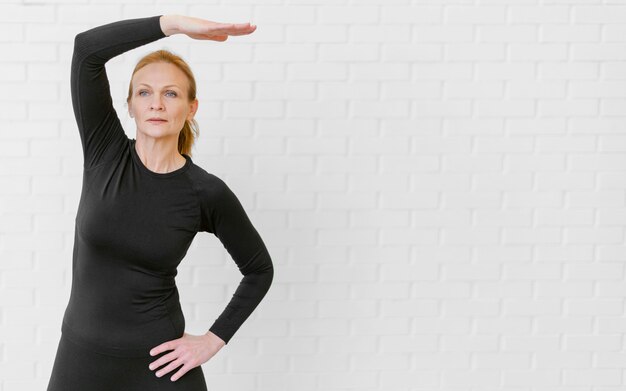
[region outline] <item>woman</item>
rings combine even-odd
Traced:
[[[108,60],[124,52],[170,35],[181,33],[196,39],[224,41],[231,35],[251,34],[257,27],[249,24],[224,24],[178,15],[161,15],[150,17],[117,21],[78,34],[75,38],[71,74],[72,103],[82,144],[84,161],[82,190],[75,223],[71,294],[62,322],[62,331],[47,391],[175,390],[198,391],[207,389],[201,366],[225,346],[269,290],[273,277],[273,265],[267,249],[236,196],[222,180],[193,163],[190,151],[197,131],[194,118],[198,106],[194,76],[186,63],[179,57],[167,51],[157,51],[146,56],[137,64],[129,85],[128,108],[137,125],[137,140],[127,138],[113,107],[105,67]],[[244,276],[227,306],[206,334],[196,336],[184,332],[185,323],[175,282],[177,268],[196,234],[202,231],[217,236]]]

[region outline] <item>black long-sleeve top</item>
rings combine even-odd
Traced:
[[[74,341],[99,352],[122,357],[149,356],[150,349],[166,341],[181,337],[186,326],[175,281],[178,267],[197,232],[210,232],[219,239],[236,264],[243,277],[231,300],[209,329],[227,343],[260,302],[268,291],[273,279],[273,264],[267,249],[236,196],[223,180],[194,164],[190,156],[184,154],[186,162],[183,167],[167,173],[157,173],[150,170],[142,163],[135,148],[136,140],[127,138],[113,106],[105,66],[108,60],[124,52],[165,37],[158,16],[123,20],[93,28],[76,35],[71,66],[71,88],[72,102],[83,150],[84,164],[81,195],[76,217],[72,267],[72,283],[70,297],[62,322],[62,332]]]

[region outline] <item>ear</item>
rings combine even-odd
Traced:
[[[187,117],[187,120],[190,121],[192,120],[196,113],[198,108],[199,102],[197,98],[193,101],[191,102],[190,107],[190,111]]]

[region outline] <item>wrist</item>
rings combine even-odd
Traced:
[[[212,343],[217,343],[223,346],[224,345],[226,344],[224,340],[221,339],[221,338],[211,331],[207,331],[207,332],[205,335],[209,341],[214,342]]]
[[[166,36],[171,36],[171,35],[179,33],[178,15],[162,15],[159,20],[161,29]]]

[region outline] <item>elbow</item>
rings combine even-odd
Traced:
[[[265,272],[267,274],[267,278],[268,282],[267,281],[268,287],[272,284],[274,275],[274,270],[272,262],[271,263],[271,259],[269,265],[266,269]]]
[[[76,33],[74,40],[74,49],[83,45],[85,40],[86,40],[86,36],[85,32],[81,32],[77,34]]]
[[[247,275],[251,275],[251,274],[263,276],[265,280],[271,282],[273,279],[274,271],[273,264],[271,259],[268,255],[254,270],[249,270],[241,274]]]
[[[263,281],[265,282],[264,286],[264,290],[266,294],[269,290],[273,282],[274,273],[274,269],[270,260],[270,262],[269,266],[264,269],[263,270]]]
[[[88,31],[84,31],[75,35],[74,42],[74,46],[73,50],[75,56],[81,57],[85,57],[86,52],[92,45],[91,41],[93,36]]]
[[[79,58],[81,57],[82,50],[86,45],[85,41],[87,41],[85,37],[84,32],[77,34],[74,39],[74,45],[73,49],[74,57]]]
[[[241,274],[245,276],[251,274],[269,274],[273,275],[273,263],[270,255],[265,245],[261,245],[253,256],[244,264],[238,265],[240,270]]]
[[[274,271],[273,264],[272,260],[269,254],[270,253],[266,253],[265,261],[263,262],[261,267],[259,268],[261,272],[266,273],[272,276]]]
[[[271,258],[268,253],[266,263],[265,261],[264,266],[261,270],[262,273],[266,275],[266,278],[268,287],[268,289],[271,284],[273,280],[274,274],[274,270],[273,263]]]
[[[244,274],[245,278],[253,278],[263,287],[263,291],[267,292],[272,284],[274,277],[274,270],[273,263],[268,253],[263,259],[263,261],[258,264],[257,267],[252,270],[247,270]]]

